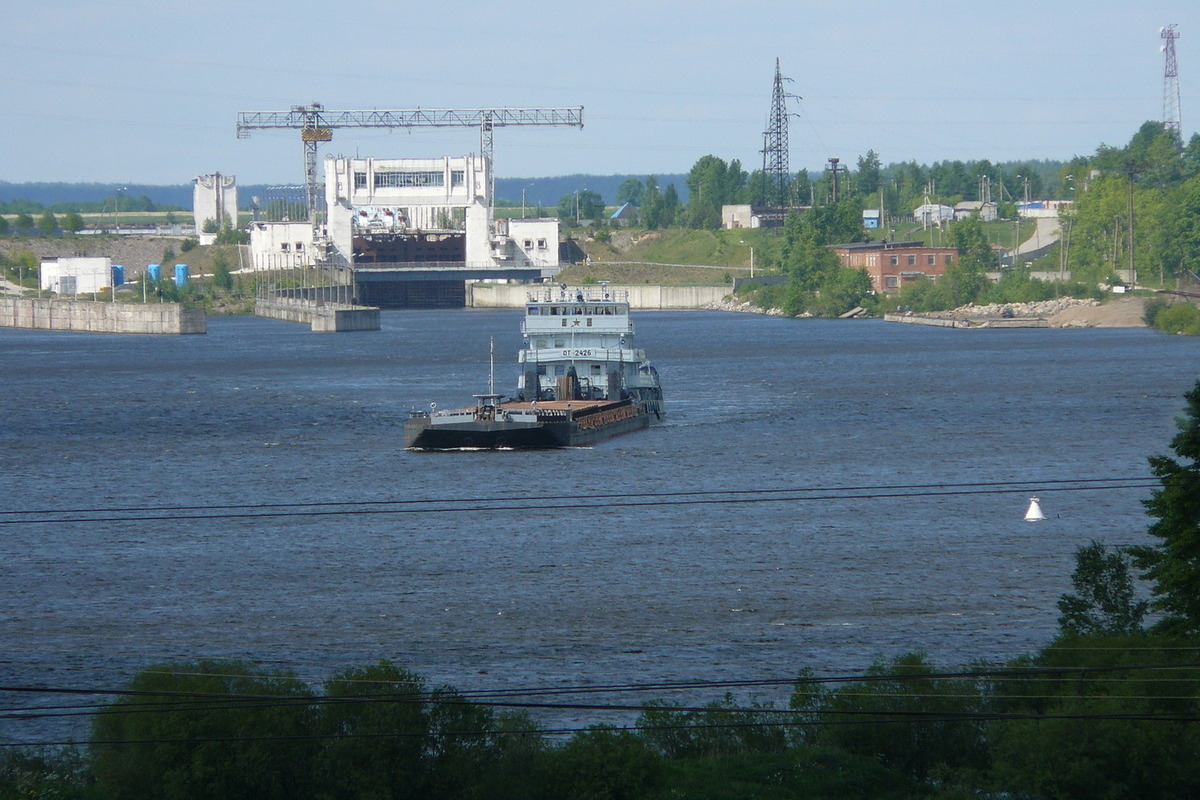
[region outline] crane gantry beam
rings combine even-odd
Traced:
[[[237,138],[248,138],[252,130],[279,129],[299,130],[304,148],[305,173],[310,220],[315,221],[317,202],[317,148],[320,142],[332,141],[332,130],[340,128],[407,129],[422,127],[480,127],[481,153],[487,160],[494,188],[494,172],[492,165],[494,128],[512,126],[562,126],[583,127],[583,108],[485,109],[455,109],[355,110],[335,111],[327,110],[320,104],[314,103],[308,106],[294,106],[288,111],[239,112],[237,120]]]

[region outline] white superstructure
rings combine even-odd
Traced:
[[[662,396],[657,372],[634,342],[635,329],[629,314],[628,299],[624,292],[610,290],[605,286],[568,289],[561,285],[529,293],[522,324],[523,348],[519,355],[521,374],[518,383],[518,397],[527,400],[616,400],[631,397],[646,404],[649,411],[657,415],[661,412]]]

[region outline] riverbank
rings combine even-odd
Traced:
[[[1008,317],[1045,319],[1049,328],[1084,328],[1147,327],[1144,319],[1145,297],[1123,297],[1103,302],[1089,299],[1063,298],[1037,302],[978,305],[971,304],[946,312],[939,312],[930,316],[962,320],[976,324]]]

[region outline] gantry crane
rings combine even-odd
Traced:
[[[328,111],[319,103],[306,106],[294,106],[288,111],[238,112],[237,138],[248,138],[252,130],[273,129],[299,130],[303,145],[309,220],[315,222],[318,204],[317,151],[319,143],[331,141],[334,128],[361,128],[408,129],[420,127],[480,127],[481,153],[487,160],[491,177],[490,192],[494,199],[494,170],[492,164],[494,128],[509,126],[562,126],[583,127],[583,108],[505,109],[433,109]]]

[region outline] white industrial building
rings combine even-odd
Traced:
[[[113,274],[111,257],[53,257],[42,260],[40,264],[40,289],[52,291],[63,297],[81,294],[92,294],[112,286]]]
[[[559,221],[555,219],[493,219],[490,168],[487,159],[475,155],[456,157],[393,159],[329,157],[325,159],[326,222],[315,230],[306,222],[254,222],[250,227],[252,260],[257,270],[310,265],[329,258],[359,266],[451,264],[480,269],[539,269],[548,278],[559,271]]]
[[[207,221],[214,221],[218,228],[226,226],[236,227],[238,208],[236,177],[217,173],[199,176],[194,179],[193,204],[196,230],[202,245],[212,245],[216,237],[216,233],[205,233],[203,229]]]

